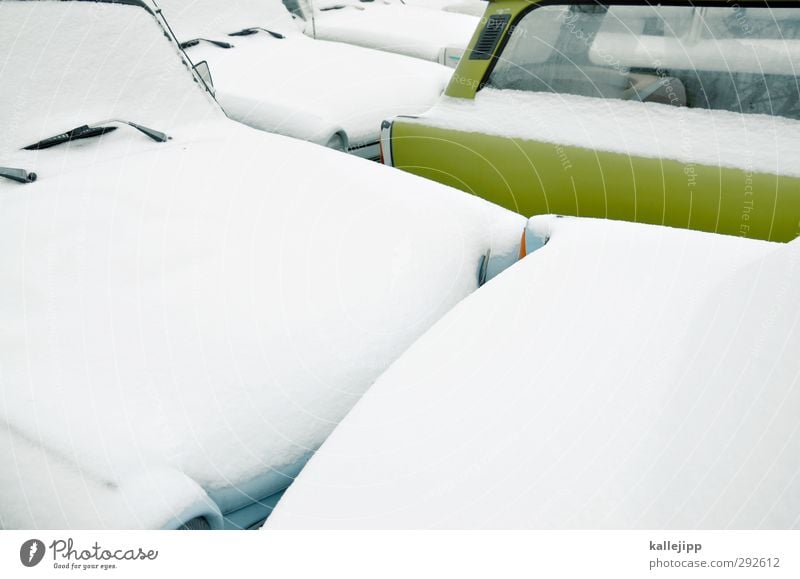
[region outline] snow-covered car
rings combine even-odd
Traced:
[[[800,33],[800,6],[787,1],[773,4],[750,0],[728,4],[706,1],[670,5],[634,0],[604,4],[523,0],[491,0],[474,45],[460,62],[442,100],[426,114],[399,117],[386,124],[383,147],[387,163],[483,197],[527,216],[551,213],[642,222],[778,241],[795,239],[800,221]]]
[[[373,159],[380,158],[379,138],[382,121],[396,114],[415,114],[424,112],[436,102],[449,81],[452,70],[443,66],[408,57],[345,44],[312,39],[301,32],[281,0],[158,0],[157,5],[192,62],[207,64],[217,100],[231,118],[256,128],[310,141]]]
[[[267,528],[453,528],[784,529],[800,527],[800,427],[800,356],[800,241],[783,244],[633,223],[543,216],[530,219],[526,236],[529,255],[462,302],[426,333],[379,379],[313,457],[267,522]]]
[[[403,4],[432,9],[437,9],[452,12],[467,14],[480,17],[484,14],[487,6],[487,0],[402,0]]]
[[[283,0],[304,22],[305,33],[315,38],[336,41],[405,55],[436,62],[454,67],[459,60],[448,57],[464,51],[468,45],[480,22],[480,18],[472,15],[430,9],[390,0],[367,2],[359,0]]]
[[[249,527],[262,520],[300,467],[377,376],[434,322],[481,283],[517,259],[524,219],[469,195],[318,145],[257,130],[227,119],[157,13],[138,0],[89,2],[77,1],[3,0],[0,4],[0,86],[13,89],[0,91],[0,432],[0,528],[108,528]]]

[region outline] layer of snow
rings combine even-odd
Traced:
[[[637,224],[537,217],[529,225],[529,240],[549,237],[549,242],[461,303],[419,340],[378,380],[310,461],[267,522],[267,528],[744,528],[800,528],[800,425],[800,329],[796,295],[800,292],[800,242],[784,245]]]
[[[381,0],[385,4],[403,4],[416,7],[468,14],[479,17],[483,15],[488,4],[487,0]],[[313,0],[315,5],[319,8],[327,6],[342,5],[359,5],[364,6],[364,4],[358,0]]]
[[[488,4],[487,0],[458,0],[454,2],[452,1],[443,7],[443,9],[448,12],[458,13],[470,15],[477,17],[481,17],[485,14]]]
[[[153,0],[163,12],[174,34],[181,42],[197,38],[207,38],[235,43],[236,39],[229,39],[227,35],[247,28],[262,27],[287,36],[294,36],[302,34],[289,12],[280,0],[226,0],[215,2],[204,0]]]
[[[181,510],[202,507],[206,491],[219,491],[282,469],[317,447],[376,377],[424,331],[477,286],[479,264],[489,250],[495,259],[515,255],[525,219],[471,196],[395,170],[297,140],[264,133],[226,119],[181,61],[181,54],[145,10],[121,4],[0,1],[0,86],[19,86],[19,91],[0,91],[3,110],[19,112],[26,122],[6,122],[0,164],[36,171],[40,179],[25,186],[0,178],[0,463],[0,524],[5,527],[156,527],[170,524]],[[85,122],[119,115],[167,132],[173,140],[158,144],[130,128],[40,151],[21,151],[18,147]]]
[[[446,67],[412,58],[338,43],[313,40],[296,31],[282,40],[262,32],[246,37],[229,37],[226,33],[208,36],[234,44],[234,49],[224,49],[204,42],[187,49],[187,53],[194,62],[207,61],[214,81],[217,99],[231,118],[256,128],[325,144],[332,135],[343,129],[352,145],[378,142],[381,121],[399,114],[419,114],[429,109],[440,96],[449,81],[452,71]],[[213,22],[213,15],[220,5],[219,0],[161,0],[160,5],[165,17],[182,41],[202,36],[206,28],[231,32],[241,29],[244,22],[270,29],[272,12],[282,11],[289,20],[289,15],[280,0],[240,1],[226,6],[219,18],[230,14],[235,4],[236,25],[226,17],[224,24],[202,27],[203,17]]]
[[[399,2],[399,0],[395,0],[396,3],[404,3],[411,6],[441,10],[457,1],[455,0],[403,0],[403,2]],[[332,0],[324,0],[327,1],[334,1]]]
[[[726,111],[675,107],[667,105],[539,92],[494,89],[487,87],[478,92],[474,100],[445,97],[430,111],[416,120],[406,120],[447,129],[532,140],[651,158],[671,159],[682,162],[742,169],[746,171],[769,173],[800,177],[800,121],[775,116],[742,114]]]
[[[210,521],[221,516],[216,506],[198,484],[176,470],[156,466],[134,473],[122,480],[104,480],[76,465],[69,458],[50,451],[37,442],[26,440],[5,423],[0,428],[0,455],[4,460],[4,468],[0,470],[0,488],[2,492],[0,515],[0,529],[27,527],[45,529],[85,528],[89,529],[124,528],[133,529],[174,528],[196,516],[204,516]]]
[[[316,11],[314,26],[316,38],[338,41],[407,55],[436,62],[441,49],[448,47],[466,47],[479,24],[480,18],[468,15],[431,10],[414,6],[381,3],[363,4],[359,6],[346,5],[341,9]],[[313,34],[311,23],[307,21],[306,34]]]
[[[165,36],[152,16],[140,7],[102,3],[61,2],[54,0],[32,2],[4,1],[0,5],[0,41],[4,49],[0,62],[0,112],[0,165],[7,165],[5,154],[77,126],[113,118],[122,118],[169,133],[169,127],[206,118],[223,118],[222,113],[207,93],[199,90],[178,47]]]

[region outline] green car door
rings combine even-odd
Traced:
[[[800,5],[789,2],[694,3],[669,6],[631,2],[608,5],[495,0],[488,9],[441,102],[432,111],[417,118],[400,117],[385,126],[383,144],[386,163],[467,191],[528,216],[549,213],[628,220],[788,242],[800,233],[800,86],[794,66],[800,53]]]

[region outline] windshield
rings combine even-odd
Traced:
[[[180,125],[194,124],[201,120],[223,118],[221,111],[190,72],[183,55],[152,14],[138,6],[115,3],[73,2],[0,2],[0,53],[3,59],[0,95],[0,153],[15,154],[21,148],[53,136],[58,132],[101,119],[128,119],[143,127],[151,127],[171,133]]]
[[[800,10],[793,8],[743,7],[733,4],[729,6],[604,6],[592,5],[548,5],[528,11],[516,25],[487,83],[494,88],[571,94],[602,98],[636,100],[696,108],[716,109],[755,114],[765,114],[800,119],[800,87],[796,70],[800,65]]]
[[[233,32],[261,27],[285,36],[290,35],[300,35],[291,14],[281,0],[155,0],[179,42],[200,38],[211,39],[220,39]]]

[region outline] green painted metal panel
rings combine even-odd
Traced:
[[[418,121],[398,121],[393,125],[392,140],[395,167],[462,189],[527,216],[550,213],[633,221],[780,241],[793,240],[800,232],[800,179],[668,160],[637,157],[513,138],[455,131],[426,126]]]

